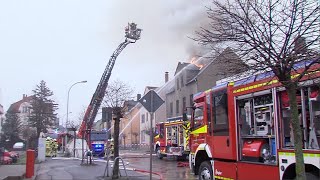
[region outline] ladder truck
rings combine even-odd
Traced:
[[[90,149],[92,149],[90,139],[90,135],[92,126],[103,99],[105,94],[105,93],[111,74],[113,68],[117,57],[128,44],[133,43],[134,43],[141,38],[140,37],[142,29],[137,28],[137,24],[133,23],[128,23],[128,25],[125,29],[125,41],[121,43],[113,53],[111,56],[99,83],[86,110],[85,114],[79,129],[77,135],[79,138],[86,139],[88,145]]]

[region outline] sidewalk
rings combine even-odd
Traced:
[[[89,179],[95,180],[99,179],[100,180],[107,180],[112,179],[111,174],[112,176],[112,169],[109,165],[109,177],[103,177],[105,168],[106,166],[106,162],[102,160],[96,160],[94,165],[81,165],[81,161],[77,159],[73,158],[63,158],[54,158],[46,161],[42,163],[40,168],[37,172],[37,180],[47,179],[56,180],[78,179],[85,180],[91,180]],[[139,172],[132,168],[127,167],[127,177],[124,169],[120,168],[121,177],[118,179],[141,180],[146,180],[150,178],[148,173]],[[158,175],[153,175],[154,180],[160,179]],[[107,175],[107,172],[104,174]]]
[[[23,165],[0,165],[0,180],[20,180],[24,179],[25,174],[26,170],[26,166],[25,164]],[[35,174],[39,167],[39,164],[35,164]],[[31,180],[35,178],[35,175],[33,178],[27,179],[30,180]]]
[[[78,178],[85,179],[99,179],[104,180],[113,179],[110,177],[103,177],[103,173],[106,165],[106,161],[102,159],[95,159],[96,166],[80,166],[81,159],[75,158],[59,157],[54,158],[47,158],[44,162],[35,165],[35,174],[32,178],[28,179],[24,178],[25,174],[26,165],[0,165],[0,180],[31,180],[38,179],[36,180],[47,179],[80,179]],[[149,179],[149,172],[142,172],[141,170],[130,168],[130,164],[126,167],[128,177],[125,176],[125,172],[122,168],[121,173],[122,176],[118,179],[141,180],[145,180]],[[121,150],[120,155],[124,160],[127,158],[146,158],[150,157],[149,152],[136,150]],[[161,179],[157,174],[152,174],[154,180]],[[113,175],[112,174],[111,166],[109,169],[109,176]]]

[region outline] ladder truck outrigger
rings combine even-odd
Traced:
[[[90,135],[93,123],[96,117],[98,111],[103,100],[105,93],[111,74],[113,68],[117,57],[127,45],[131,43],[135,43],[140,37],[142,29],[137,28],[137,24],[133,23],[128,23],[128,25],[125,29],[125,41],[121,43],[111,56],[99,83],[86,110],[85,114],[77,134],[78,137],[86,140],[91,151],[93,148],[90,141]],[[102,146],[104,146],[103,143]]]
[[[291,125],[289,97],[285,89],[274,75],[273,72],[266,72],[236,80],[228,80],[219,83],[211,89],[195,94],[193,98],[194,102],[194,106],[191,119],[189,164],[192,171],[201,179],[254,180],[295,179],[295,159],[293,133]],[[320,179],[320,77],[320,64],[313,64],[300,81],[296,92],[296,96],[303,139],[303,153],[307,179]],[[295,78],[306,66],[310,65],[311,61],[301,61],[296,64],[297,70],[291,74],[291,78]]]

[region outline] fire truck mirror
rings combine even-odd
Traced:
[[[183,113],[183,121],[187,121],[188,119],[187,114],[185,113]]]

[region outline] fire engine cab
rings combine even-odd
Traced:
[[[200,92],[194,95],[194,110],[192,114],[190,129],[190,150],[189,161],[190,167],[195,174],[199,175],[199,179],[225,179],[252,180],[295,179],[295,160],[293,134],[291,126],[290,109],[289,99],[285,90],[274,76],[272,72],[267,72],[234,81],[222,81],[212,88],[204,92]],[[317,66],[308,78],[302,79],[296,92],[300,122],[303,138],[303,153],[306,170],[307,179],[319,179],[320,159],[320,102],[319,93],[320,75],[319,66]]]
[[[188,130],[190,125],[190,121],[174,120],[176,121],[161,122],[156,124],[156,132],[155,130],[156,135],[154,138],[154,148],[158,158],[161,159],[164,157],[171,156],[175,156],[179,159],[185,159],[188,155],[190,150],[189,147],[189,134]]]

